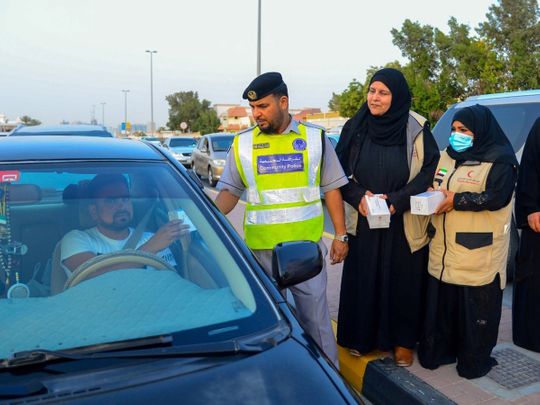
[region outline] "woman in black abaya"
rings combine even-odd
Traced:
[[[533,351],[540,352],[540,118],[538,118],[529,133],[522,156],[516,192],[516,220],[518,227],[522,229],[518,258],[514,280],[513,303],[512,307],[513,319],[512,323],[513,329],[513,341],[517,345]]]
[[[456,371],[462,377],[469,379],[485,376],[497,362],[490,354],[496,345],[501,314],[502,292],[505,286],[506,269],[512,208],[512,199],[517,173],[517,161],[512,146],[488,107],[479,104],[459,109],[453,117],[448,147],[441,155],[433,186],[441,191],[445,197],[430,220],[435,232],[430,247],[424,329],[418,348],[418,360],[423,367],[430,369],[457,362]]]
[[[427,238],[421,247],[411,246],[405,234],[404,215],[410,208],[410,196],[423,192],[431,185],[439,155],[439,151],[425,119],[410,111],[411,97],[407,82],[401,72],[389,67],[375,73],[370,82],[367,100],[344,127],[336,150],[341,163],[351,181],[341,189],[344,200],[360,212],[356,229],[349,237],[349,254],[344,263],[340,297],[337,340],[340,345],[349,349],[352,354],[359,355],[374,350],[393,351],[396,364],[400,366],[412,365],[413,350],[418,340],[422,315],[421,307],[428,257]],[[391,213],[390,227],[385,229],[370,229],[366,217],[367,209],[364,195],[383,194]]]

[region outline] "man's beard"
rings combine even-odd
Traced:
[[[111,231],[122,231],[128,228],[131,222],[132,218],[128,211],[122,211],[117,213],[113,217],[113,222],[109,224],[110,223],[101,223],[101,226]]]
[[[262,133],[269,134],[275,134],[278,132],[279,128],[277,128],[276,129],[275,124],[267,124],[269,125],[265,128],[261,128],[259,125],[259,128]]]
[[[285,118],[279,115],[275,117],[275,118],[272,122],[268,121],[264,121],[267,123],[267,126],[264,130],[259,124],[259,128],[262,133],[269,134],[278,134],[281,127],[283,123]]]

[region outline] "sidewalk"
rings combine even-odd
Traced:
[[[361,394],[375,404],[454,404],[472,405],[481,404],[486,405],[509,404],[540,404],[540,354],[517,347],[512,342],[511,319],[512,285],[508,285],[504,292],[502,316],[499,330],[498,343],[493,352],[494,356],[500,364],[494,367],[488,375],[479,379],[469,380],[459,377],[454,364],[443,366],[436,370],[428,370],[421,367],[416,358],[413,366],[406,368],[395,367],[391,358],[380,359],[378,355],[369,355],[359,358],[353,358],[344,349],[340,349],[341,370],[355,387],[361,387]],[[342,265],[332,265],[327,261],[328,278],[327,295],[332,320],[337,320]],[[241,233],[244,206],[240,203],[227,217],[236,229]],[[330,247],[331,240],[325,232],[324,242]],[[348,366],[355,375],[350,377]],[[215,193],[211,191],[210,196],[215,198]]]
[[[395,367],[390,359],[369,361],[364,377],[362,394],[374,403],[428,403],[439,404],[443,402],[467,405],[480,404],[486,405],[507,404],[540,404],[540,354],[517,347],[512,342],[511,317],[512,285],[508,285],[504,293],[502,316],[499,330],[498,343],[492,354],[499,363],[487,376],[469,381],[458,376],[454,364],[443,366],[436,370],[428,370],[421,367],[416,358],[414,365],[406,369]],[[342,265],[328,266],[327,294],[332,319],[336,320],[339,307],[339,295]],[[368,385],[367,379],[372,376],[376,378]],[[325,242],[329,245],[331,241],[326,238]],[[380,400],[381,395],[385,395],[386,399]],[[397,387],[391,385],[402,385]]]

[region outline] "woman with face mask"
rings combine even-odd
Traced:
[[[423,285],[425,281],[428,255],[426,227],[422,227],[410,213],[410,197],[426,190],[431,183],[439,156],[439,151],[426,119],[411,111],[411,96],[408,85],[402,73],[395,69],[385,68],[375,73],[370,82],[366,101],[344,127],[336,151],[350,182],[342,190],[343,199],[349,204],[348,226],[349,254],[344,263],[340,295],[337,341],[341,346],[347,348],[352,355],[361,355],[376,350],[393,353],[396,366],[410,366],[413,361],[413,351],[418,341],[422,316]],[[390,212],[390,225],[385,228],[370,228],[367,218],[366,198],[374,194],[380,194]]]
[[[512,207],[512,196],[517,175],[517,161],[512,147],[490,110],[479,104],[459,110],[453,118],[450,145],[441,155],[433,182],[433,188],[442,192],[445,198],[431,218],[434,234],[430,245],[425,326],[418,350],[419,364],[429,369],[456,362],[458,374],[468,379],[484,376],[497,362],[491,356],[491,351],[496,344],[501,312],[502,294],[506,281],[506,267],[509,244]]]

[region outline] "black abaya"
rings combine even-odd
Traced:
[[[540,234],[532,230],[528,225],[527,216],[532,213],[540,212],[540,118],[538,118],[530,131],[522,156],[516,193],[516,223],[522,230],[515,276],[514,280],[513,303],[512,307],[513,319],[512,323],[513,329],[513,341],[517,345],[540,353]]]
[[[406,145],[380,145],[365,136],[353,169],[357,184],[351,183],[341,189],[345,200],[355,207],[366,190],[376,193],[388,194],[390,202],[399,208],[391,218],[390,229],[370,229],[366,218],[360,215],[357,228],[357,236],[351,236],[349,244],[349,255],[344,262],[338,320],[338,344],[365,353],[376,349],[388,351],[397,346],[414,348],[418,338],[422,315],[421,306],[423,296],[422,285],[426,275],[428,255],[427,246],[412,254],[404,233],[403,222],[403,211],[409,209],[409,196],[425,191],[431,182],[438,158],[438,150],[429,130],[424,129],[425,155],[424,166],[418,176],[408,184],[409,171],[406,154]]]

